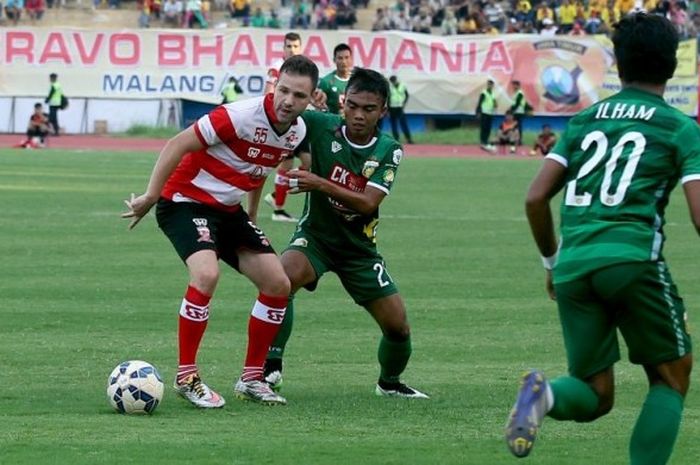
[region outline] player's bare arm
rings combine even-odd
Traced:
[[[257,223],[257,214],[260,201],[262,195],[262,191],[265,185],[261,185],[260,187],[252,191],[248,192],[247,196],[248,198],[247,212],[250,219],[253,223]]]
[[[683,187],[691,218],[694,226],[700,236],[700,180],[695,180],[693,181],[689,181],[683,184]]]
[[[365,188],[363,192],[356,192],[335,184],[309,171],[293,170],[288,173],[290,186],[290,193],[293,194],[315,190],[319,191],[340,202],[347,207],[361,214],[366,215],[372,214],[379,206],[387,194],[382,191],[369,185]]]
[[[160,153],[153,170],[145,193],[138,196],[132,193],[130,199],[124,200],[129,211],[122,213],[121,218],[132,218],[128,228],[132,230],[150,210],[157,201],[166,182],[170,175],[186,153],[194,151],[201,150],[204,146],[195,133],[194,127],[190,126],[168,141]]]
[[[566,167],[555,161],[547,159],[529,189],[526,201],[526,214],[534,238],[542,257],[554,257],[557,252],[557,243],[550,203],[551,199],[562,188]],[[554,300],[555,296],[550,265],[546,271],[545,286],[548,295]]]

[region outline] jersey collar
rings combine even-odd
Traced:
[[[346,125],[342,125],[341,128],[342,135],[350,146],[356,149],[365,149],[370,147],[375,144],[377,140],[377,136],[373,136],[370,140],[366,145],[360,145],[356,144],[349,140],[349,139],[346,134]]]

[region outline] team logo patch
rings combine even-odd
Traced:
[[[364,165],[362,169],[362,175],[366,178],[370,178],[374,173],[379,164],[376,160],[367,160]]]
[[[402,159],[403,153],[402,149],[397,149],[393,151],[393,160],[394,164],[398,165]]]
[[[308,246],[308,242],[306,238],[301,237],[296,239],[289,245],[301,247],[306,247]]]
[[[211,243],[215,242],[211,239],[210,229],[208,227],[208,222],[206,218],[193,218],[192,222],[193,221],[196,227],[197,231],[199,235],[197,242],[206,242]]]
[[[393,182],[395,177],[395,175],[394,170],[390,169],[387,169],[384,174],[383,177],[384,182],[389,184]]]
[[[342,145],[336,141],[333,141],[331,145],[331,150],[334,154],[342,150]]]
[[[259,155],[261,151],[259,148],[253,147],[249,147],[248,152],[247,154],[249,158],[255,158]]]

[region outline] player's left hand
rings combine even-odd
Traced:
[[[308,171],[301,170],[295,169],[297,170],[291,170],[286,173],[289,178],[289,194],[295,194],[309,191],[319,189],[324,181],[324,179]]]

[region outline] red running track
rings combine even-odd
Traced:
[[[133,138],[92,135],[63,135],[59,137],[49,137],[47,149],[79,150],[136,151],[159,152],[165,143],[166,139]],[[408,145],[404,146],[405,155],[409,157],[432,158],[488,158],[531,159],[525,155],[528,149],[523,147],[520,154],[514,155],[491,154],[482,150],[476,145]],[[25,139],[23,134],[0,134],[0,147],[7,148],[15,146]]]

